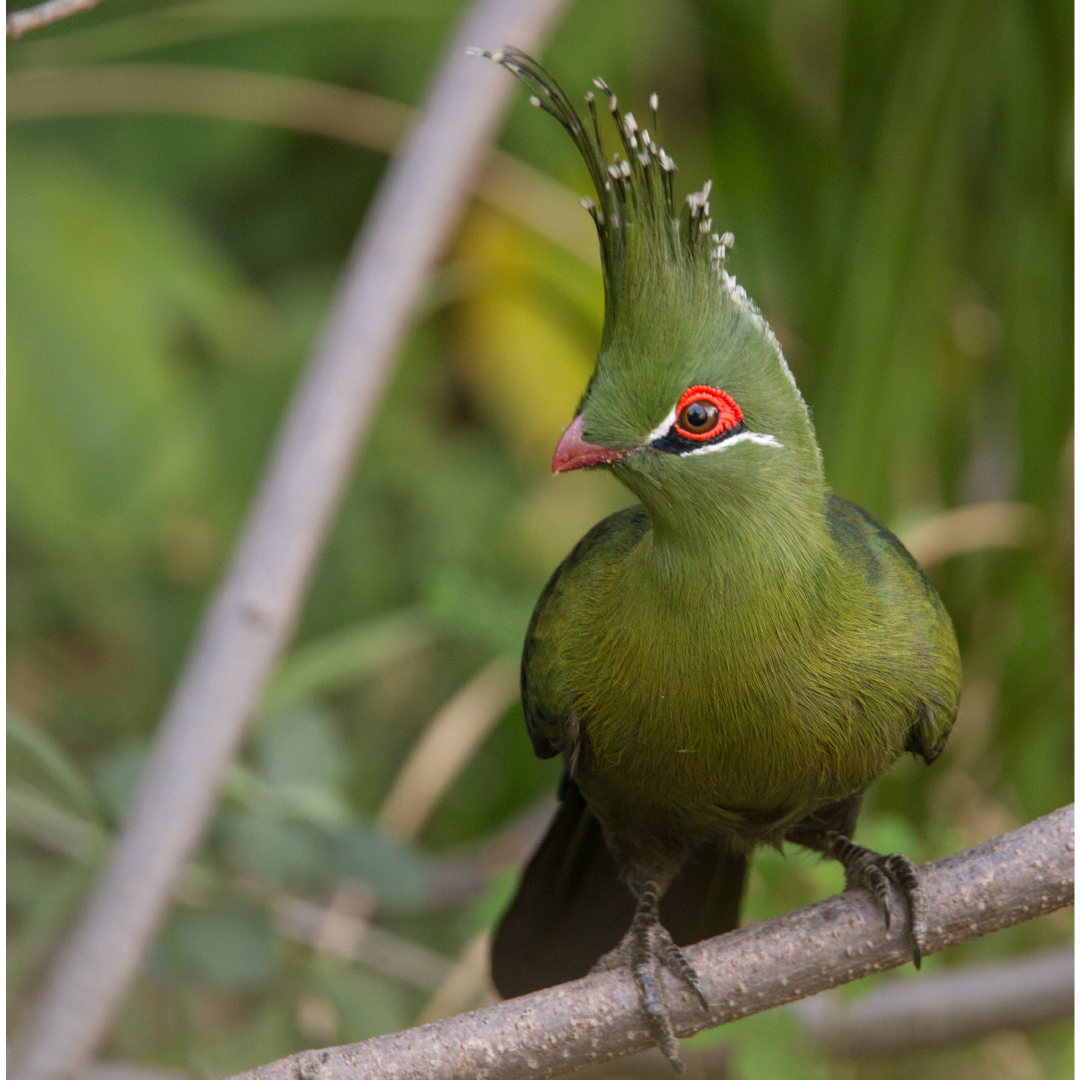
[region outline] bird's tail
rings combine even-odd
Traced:
[[[561,804],[541,844],[525,870],[517,894],[498,927],[492,947],[492,977],[498,992],[506,999],[585,976],[600,957],[618,944],[631,923],[635,905],[632,895],[620,878],[599,824],[573,780],[566,775],[560,791]],[[695,850],[660,902],[661,921],[678,945],[685,946],[737,927],[747,864],[745,856],[733,854],[725,845],[706,845]]]

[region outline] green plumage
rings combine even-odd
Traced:
[[[733,512],[704,542],[687,549],[658,537],[648,510],[634,507],[603,521],[588,534],[555,574],[537,606],[526,642],[523,677],[525,711],[534,742],[542,752],[562,750],[576,756],[573,774],[602,823],[668,850],[727,835],[738,845],[779,841],[787,827],[830,802],[861,791],[909,748],[931,761],[956,714],[959,683],[956,649],[948,617],[926,579],[894,536],[853,504],[822,493],[817,522],[807,526],[813,549],[755,526],[756,516]]]
[[[845,861],[852,883],[868,884],[887,900],[863,864],[872,854],[843,843],[853,828],[859,795],[907,749],[931,761],[940,751],[958,710],[960,661],[950,619],[930,583],[897,538],[862,509],[828,492],[810,416],[767,323],[724,266],[731,237],[713,234],[706,188],[675,214],[670,158],[611,104],[624,152],[608,164],[595,120],[591,132],[553,82],[528,58],[509,49],[495,57],[536,91],[535,101],[563,122],[586,158],[600,202],[591,208],[600,236],[606,291],[605,329],[595,371],[561,447],[567,469],[600,462],[640,499],[640,505],[607,518],[587,534],[553,575],[538,602],[525,642],[522,683],[525,718],[539,755],[564,754],[569,776],[602,829],[619,874],[637,898],[638,955],[679,968],[653,928],[658,897],[703,850],[744,854],[757,843],[780,843],[787,835]],[[729,396],[740,412],[714,434],[694,435],[680,403],[702,387]],[[513,926],[496,940],[496,973],[510,969],[503,941],[525,939]],[[904,882],[919,959],[914,877]],[[648,979],[638,980],[648,1015],[658,990]],[[530,905],[519,900],[507,922],[527,920]],[[559,866],[558,852],[550,845],[536,864]],[[656,1034],[675,1063],[670,1026]],[[543,896],[539,869],[528,888]],[[895,863],[886,870],[899,882],[906,872]]]

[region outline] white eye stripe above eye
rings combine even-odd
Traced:
[[[726,450],[738,443],[747,442],[775,448],[783,448],[783,444],[779,443],[772,435],[747,431],[743,431],[722,441],[678,454],[679,457],[693,456]]]

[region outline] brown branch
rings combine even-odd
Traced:
[[[506,867],[520,865],[540,843],[556,810],[556,799],[552,794],[514,817],[496,831],[481,840],[465,844],[435,861],[427,886],[427,906],[432,909],[461,905],[471,900],[489,885],[493,873]]]
[[[15,1080],[58,1080],[79,1071],[103,1036],[165,910],[173,886],[213,810],[219,788],[278,655],[291,634],[305,587],[387,372],[429,270],[455,222],[483,150],[513,87],[497,68],[466,57],[466,46],[500,48],[507,40],[535,50],[564,0],[481,0],[468,14],[451,44],[420,122],[385,174],[352,253],[322,337],[294,396],[231,564],[215,594],[167,708],[125,824],[82,919],[59,954],[13,1060]]]
[[[8,75],[7,113],[9,120],[33,120],[59,116],[129,114],[178,115],[261,124],[334,139],[381,152],[391,153],[413,123],[416,111],[404,104],[362,91],[296,77],[199,65],[125,63],[28,70]],[[489,205],[523,223],[592,266],[599,268],[599,251],[591,221],[581,208],[578,194],[511,155],[495,150],[490,153],[485,167],[474,175],[474,193]]]
[[[416,942],[393,933],[353,913],[327,908],[301,898],[284,896],[276,906],[278,930],[289,938],[309,944],[319,950],[349,961],[357,961],[394,979],[429,993],[438,989],[454,965],[452,960]]]
[[[495,724],[518,698],[519,690],[518,666],[506,657],[499,656],[492,660],[438,711],[414,746],[378,812],[377,820],[389,834],[404,842],[412,841],[419,834],[438,802]]]
[[[519,1080],[559,1074],[645,1049],[651,1042],[640,1016],[634,983],[626,971],[599,974],[446,1020],[348,1046],[305,1052],[240,1075],[237,1080],[360,1079]],[[864,890],[853,890],[800,910],[707,941],[688,950],[711,1005],[707,1017],[681,986],[668,978],[667,991],[677,1032],[683,1036],[790,1002],[911,960],[905,917],[899,916],[891,934],[884,932],[882,913]],[[934,953],[1073,903],[1074,812],[1072,804],[1008,834],[920,868],[929,914],[928,953]],[[894,908],[902,911],[903,903],[894,895]]]
[[[798,1003],[796,1010],[812,1037],[832,1051],[846,1056],[887,1055],[964,1042],[996,1031],[1035,1028],[1074,1014],[1074,954],[1072,945],[1029,956],[941,971],[920,980],[898,980],[851,1002],[844,1002],[827,993]]]
[[[985,549],[1001,548],[1014,549],[1035,546],[1046,533],[1045,523],[1037,508],[1024,503],[989,502],[970,504],[945,511],[905,531],[901,540],[915,558],[926,569],[954,556]]]
[[[65,116],[124,114],[154,114],[187,116],[263,124],[336,139],[384,153],[392,153],[415,119],[415,111],[407,105],[363,91],[297,77],[192,64],[125,63],[36,69],[9,74],[7,112],[9,120],[31,120]]]
[[[30,8],[17,11],[7,15],[7,38],[11,40],[19,38],[26,33],[46,26],[96,6],[102,0],[45,0],[47,1]]]

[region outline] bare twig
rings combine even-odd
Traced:
[[[499,997],[490,979],[490,957],[491,931],[485,930],[474,935],[463,948],[457,961],[448,972],[420,1014],[419,1023],[428,1023],[461,1013],[467,1010],[498,1001]]]
[[[7,15],[7,38],[11,40],[16,39],[28,32],[39,29],[94,7],[102,0],[48,0],[33,7],[13,12]]]
[[[172,886],[212,812],[219,787],[268,676],[293,627],[300,601],[360,439],[427,273],[457,217],[482,150],[508,98],[511,85],[495,67],[470,60],[463,52],[469,44],[498,49],[507,40],[534,50],[563,0],[482,0],[469,12],[436,80],[424,116],[384,177],[353,251],[322,338],[295,395],[233,560],[211,603],[183,673],[169,703],[125,825],[84,916],[50,972],[40,1002],[14,1057],[15,1080],[58,1080],[79,1070],[99,1043],[165,909]]]
[[[797,1003],[796,1011],[812,1036],[835,1052],[846,1056],[887,1055],[958,1043],[997,1031],[1034,1028],[1072,1015],[1074,1006],[1074,954],[1072,945],[1037,955],[941,971],[920,980],[901,979],[851,1002],[843,1002],[829,992]]]
[[[241,1075],[242,1080],[295,1080],[296,1076],[357,1080],[361,1077],[498,1080],[520,1080],[555,1075],[645,1049],[650,1043],[630,973],[620,970],[599,974],[450,1019],[352,1045],[295,1055]],[[666,990],[678,1034],[685,1037],[703,1028],[735,1020],[904,963],[912,958],[905,915],[896,916],[892,932],[886,934],[881,911],[864,890],[850,891],[812,906],[719,937],[687,950],[711,1004],[707,1015],[675,979],[667,979]],[[927,952],[933,953],[1073,903],[1074,811],[1070,805],[1008,834],[920,868],[920,881],[926,892],[929,928]],[[894,894],[894,912],[903,913],[904,903]]]
[[[309,901],[293,897],[284,897],[278,905],[278,926],[286,936],[312,945],[320,950],[350,961],[358,961],[394,979],[431,993],[440,987],[453,967],[452,960],[421,945],[349,913],[324,908]]]
[[[379,811],[378,821],[393,835],[402,840],[411,840],[417,836],[440,798],[492,728],[518,696],[518,678],[517,665],[504,657],[496,657],[459,691],[434,717],[411,753]]]
[[[8,76],[7,112],[9,120],[29,120],[60,116],[139,113],[182,115],[257,123],[336,139],[389,154],[412,124],[415,114],[409,106],[365,92],[296,77],[196,65],[134,63],[30,70]],[[491,206],[516,219],[598,269],[599,254],[593,226],[576,193],[513,156],[496,150],[490,153],[487,166],[474,176],[476,194]]]
[[[304,0],[290,3],[265,0],[170,0],[168,3],[118,6],[118,16],[92,25],[70,28],[66,33],[23,42],[14,60],[22,68],[97,62],[190,44],[286,28],[332,23],[361,25],[381,16],[421,25],[442,17],[457,6],[443,2],[427,3],[374,4],[352,0]]]
[[[504,867],[519,865],[537,846],[546,832],[556,808],[556,800],[553,794],[525,810],[481,841],[462,846],[436,862],[427,886],[428,902],[431,908],[455,906],[465,903],[485,888],[493,872]]]
[[[954,556],[988,548],[1019,548],[1033,546],[1045,532],[1045,524],[1036,508],[1023,503],[992,502],[967,505],[937,515],[905,532],[901,538],[912,555],[926,568]]]

